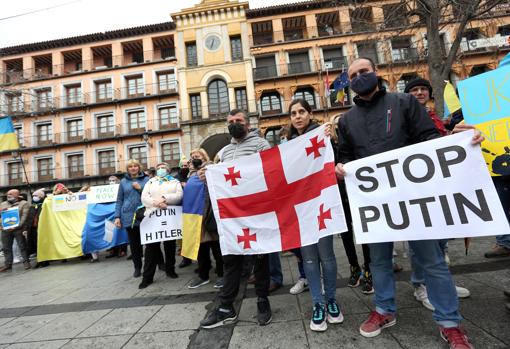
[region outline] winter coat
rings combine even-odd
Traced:
[[[158,209],[155,205],[155,201],[164,198],[167,205],[180,205],[182,201],[183,190],[180,182],[172,177],[169,176],[165,177],[154,177],[150,179],[143,189],[141,197],[142,204],[145,206],[145,216],[149,216],[153,211]]]
[[[21,200],[11,204],[7,201],[2,202],[0,205],[0,211],[6,210],[15,207],[19,207],[19,224],[17,228],[11,229],[7,231],[13,232],[18,231],[24,232],[22,231],[28,231],[29,227],[28,216],[30,205],[27,201]],[[0,231],[4,230],[3,229],[0,223]]]
[[[231,143],[220,150],[219,154],[221,154],[221,162],[229,162],[234,160],[240,157],[251,155],[270,148],[269,143],[264,138],[260,137],[259,132],[255,130],[248,133],[247,137],[239,142],[234,138],[232,138]]]
[[[387,93],[383,87],[368,101],[363,100],[357,96],[353,99],[356,105],[341,118],[338,123],[339,136],[338,153],[338,162],[344,163],[376,154],[436,138],[440,136],[426,110],[411,94]]]
[[[124,178],[120,182],[116,205],[115,212],[115,218],[120,218],[122,227],[126,228],[131,227],[135,211],[141,204],[141,196],[142,190],[139,191],[133,188],[132,184],[137,181],[143,189],[149,178],[141,171],[137,178],[131,178],[129,174],[126,174]]]

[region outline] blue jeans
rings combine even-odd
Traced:
[[[299,274],[299,278],[302,279],[306,279],[306,277],[303,264],[303,260],[300,247],[295,249],[292,249],[291,252],[296,256],[297,260]]]
[[[415,287],[417,287],[422,284],[425,284],[425,280],[424,271],[420,264],[418,263],[416,255],[413,251],[411,247],[409,249],[412,270],[411,277],[411,281]],[[449,239],[442,239],[437,241],[443,254],[444,259],[444,253],[448,243]]]
[[[321,238],[317,244],[310,245],[302,247],[301,250],[305,272],[312,298],[313,304],[319,303],[324,304],[328,301],[336,301],[336,285],[337,267],[336,260],[333,248],[333,235]],[[321,267],[324,281],[325,299],[322,294],[321,279]]]
[[[508,221],[510,222],[510,180],[506,177],[493,177],[493,181],[500,200]],[[510,249],[510,234],[505,235],[500,235],[496,236],[496,244],[505,248]]]
[[[269,260],[269,266],[270,276],[271,282],[277,284],[282,285],[283,283],[283,276],[280,257],[280,252],[276,252],[268,254]]]
[[[446,327],[456,327],[460,323],[461,317],[458,311],[458,300],[453,279],[445,262],[443,253],[437,240],[423,240],[421,241],[409,241],[409,245],[416,257],[415,261],[423,268],[424,274],[424,278],[430,302],[435,308],[433,315],[434,320],[441,326]],[[375,291],[375,296],[374,300],[377,312],[381,314],[393,314],[396,312],[395,295],[395,282],[392,262],[393,242],[370,244],[371,263],[370,266],[373,278],[373,284]]]

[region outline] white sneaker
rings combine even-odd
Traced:
[[[308,287],[307,280],[302,278],[300,278],[295,285],[291,288],[289,292],[294,295],[299,294],[306,290]]]
[[[456,286],[455,285],[456,291],[458,298],[466,298],[470,296],[470,291],[467,289],[462,287]]]
[[[414,292],[414,296],[417,301],[421,302],[424,307],[432,311],[436,310],[435,309],[434,306],[430,303],[425,285],[419,285],[421,286],[415,288]]]
[[[21,259],[17,258],[13,258],[13,264],[16,264],[21,262]]]

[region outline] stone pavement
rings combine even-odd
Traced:
[[[0,348],[275,348],[393,348],[447,348],[446,344],[440,338],[430,312],[414,300],[409,279],[409,263],[403,255],[402,243],[396,244],[399,255],[396,260],[405,266],[405,271],[397,275],[398,309],[398,323],[376,338],[368,339],[359,336],[358,327],[370,312],[372,296],[363,295],[360,290],[347,288],[348,266],[340,239],[334,238],[338,265],[337,298],[345,315],[345,323],[330,326],[324,334],[309,331],[311,301],[308,291],[295,297],[287,292],[297,277],[297,268],[294,257],[281,257],[286,285],[270,297],[273,313],[273,323],[262,328],[255,323],[256,301],[254,290],[244,282],[236,306],[240,310],[239,321],[236,325],[210,330],[199,330],[199,322],[213,306],[217,293],[211,283],[195,290],[189,290],[186,286],[194,276],[195,265],[178,271],[179,279],[167,279],[163,272],[157,271],[155,283],[144,290],[138,290],[139,279],[132,279],[132,264],[124,258],[104,260],[94,264],[76,259],[66,263],[54,262],[47,268],[25,271],[20,264],[15,265],[13,272],[0,275]],[[461,301],[461,312],[465,318],[464,324],[476,348],[510,348],[510,314],[505,311],[503,289],[510,289],[510,258],[488,260],[483,258],[483,253],[493,242],[494,238],[479,238],[472,241],[469,255],[465,257],[463,240],[450,241],[450,253],[452,268],[457,284],[469,288],[472,296]]]

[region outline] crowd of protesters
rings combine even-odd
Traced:
[[[432,87],[427,80],[419,78],[408,83],[404,93],[390,93],[380,85],[375,64],[369,58],[358,58],[348,68],[350,87],[356,95],[353,106],[346,114],[334,116],[325,126],[325,135],[330,136],[335,153],[336,171],[347,222],[348,230],[341,235],[350,268],[348,287],[361,287],[363,294],[374,294],[374,309],[358,330],[364,337],[376,337],[384,329],[396,324],[395,283],[394,273],[403,269],[394,263],[394,248],[391,242],[362,245],[363,263],[359,263],[353,237],[352,222],[344,180],[344,164],[350,161],[474,128],[463,123],[443,122],[431,109]],[[189,153],[190,161],[182,161],[179,171],[173,175],[167,163],[160,163],[154,171],[145,171],[137,160],[127,162],[126,174],[120,181],[115,213],[115,226],[127,229],[134,278],[141,278],[140,289],[149,287],[158,268],[164,271],[169,278],[177,278],[176,265],[177,244],[175,240],[147,244],[144,249],[140,241],[140,221],[154,210],[181,204],[192,191],[192,186],[205,181],[206,166],[213,163],[204,149],[194,149]],[[206,194],[204,205],[204,218],[202,222],[197,274],[187,287],[194,289],[209,283],[213,255],[217,275],[214,287],[219,289],[219,304],[201,323],[201,327],[208,329],[236,322],[237,314],[234,304],[243,276],[254,284],[257,297],[257,320],[260,325],[268,325],[273,318],[268,295],[283,285],[283,278],[279,253],[250,256],[221,254],[218,233],[209,198]],[[414,287],[414,297],[432,312],[442,338],[448,342],[451,348],[473,348],[460,324],[461,320],[458,298],[470,296],[470,291],[455,284],[449,269],[448,240],[408,241],[412,270],[411,281]],[[299,273],[298,282],[290,288],[290,293],[297,294],[309,289],[313,307],[310,328],[314,331],[325,331],[329,324],[343,323],[342,300],[336,298],[337,259],[333,247],[333,235],[319,239],[318,243],[287,252],[295,255]],[[17,243],[25,269],[31,269],[29,256],[36,253],[37,239],[37,221],[45,194],[44,190],[35,191],[30,205],[15,188],[7,192],[7,201],[0,204],[0,210],[18,206],[20,214],[19,227],[2,231],[2,241],[5,263],[0,272],[10,271],[13,263],[13,241]],[[227,125],[232,141],[219,152],[216,161],[229,162],[270,148],[269,143],[250,127],[250,119],[243,110],[231,110],[227,118]],[[289,106],[289,126],[280,132],[280,141],[285,142],[299,137],[320,126],[314,120],[311,105],[304,99],[295,99]],[[510,177],[502,176],[493,179],[508,219],[510,210],[509,203]],[[495,246],[484,255],[488,258],[510,256],[510,236],[497,236]],[[388,108],[394,111],[391,137],[379,125],[383,124]],[[122,245],[111,249],[107,257],[126,256],[127,246]],[[56,184],[53,195],[69,193],[65,185]],[[177,267],[184,268],[192,264],[192,260],[183,257]],[[476,131],[472,143],[479,144],[484,138]],[[120,180],[114,176],[109,179],[109,184],[116,184]],[[201,180],[187,182],[195,176]],[[98,261],[97,255],[92,255],[92,261]]]

